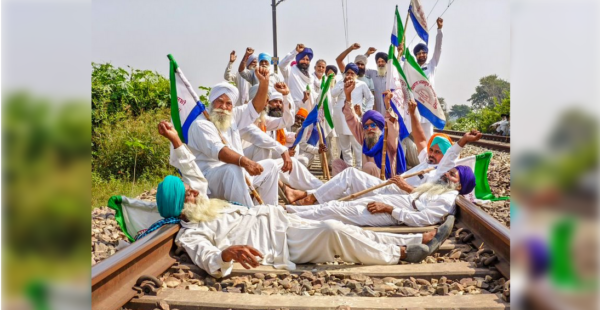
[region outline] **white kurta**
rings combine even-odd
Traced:
[[[297,55],[297,51],[295,49],[286,55],[280,62],[281,71],[284,76],[287,75],[287,83],[295,105],[295,113],[298,109],[303,108],[310,112],[317,97],[317,93],[313,86],[314,82],[314,75],[309,73],[307,76],[298,69],[297,65],[291,67],[290,65]],[[305,102],[301,102],[308,85],[310,85],[311,94],[310,99]]]
[[[432,87],[435,88],[435,76],[441,55],[443,35],[442,29],[438,29],[436,37],[436,44],[433,55],[430,61],[421,66],[421,68],[427,77]],[[424,117],[421,117],[421,125],[425,134],[427,140],[430,138],[434,131],[434,127],[431,122]]]
[[[249,96],[248,92],[250,87],[249,83],[241,76],[238,72],[232,73],[232,67],[233,63],[229,62],[224,75],[224,80],[231,82],[235,82],[239,92],[239,96],[238,100],[235,104],[235,106],[239,106],[245,104],[249,101]]]
[[[319,203],[323,203],[339,199],[358,192],[375,186],[385,182],[378,178],[353,168],[347,168],[327,182],[313,193]],[[456,162],[462,149],[456,142],[452,147],[449,148],[443,158],[436,170],[431,171],[422,178],[416,176],[406,179],[407,183],[415,187],[426,182],[435,182],[446,172],[456,166]],[[381,194],[394,195],[407,194],[396,186],[392,184],[365,194],[360,197],[369,197]],[[405,173],[410,173],[427,168],[427,163],[418,166]]]
[[[331,91],[331,96],[337,98],[337,100],[333,108],[333,120],[335,129],[338,135],[352,135],[352,133],[346,124],[345,117],[342,111],[346,99],[344,91],[344,81],[340,80]],[[357,80],[355,84],[355,87],[351,94],[351,100],[354,105],[359,104],[363,113],[373,108],[374,102],[374,97],[368,87],[364,82]]]
[[[227,130],[221,132],[227,144],[223,143],[214,124],[207,120],[204,115],[200,115],[190,128],[188,145],[196,158],[196,162],[209,183],[209,197],[238,202],[248,206],[253,205],[245,180],[246,175],[265,203],[277,204],[277,167],[271,159],[258,162],[263,168],[263,173],[257,176],[249,176],[243,168],[232,164],[227,164],[219,160],[218,155],[222,148],[226,146],[239,154],[243,155],[242,144],[238,128],[243,128],[251,125],[259,115],[255,110],[252,103],[236,107],[232,110],[232,126]]]
[[[370,196],[347,202],[333,201],[320,205],[302,206],[297,206],[291,205],[287,206],[288,212],[293,213],[303,218],[325,220],[329,219],[338,220],[346,224],[362,226],[391,226],[404,225],[421,227],[436,224],[445,216],[455,212],[455,200],[458,194],[458,191],[450,191],[441,195],[430,196],[422,194],[419,198],[416,194],[379,194]],[[383,213],[371,214],[367,209],[367,205],[372,202],[381,202],[392,206],[393,210],[392,214]],[[415,240],[415,244],[419,243],[423,240]]]
[[[245,156],[257,162],[267,159],[273,159],[278,169],[279,179],[286,184],[296,189],[307,191],[316,189],[323,185],[323,182],[310,173],[310,171],[301,163],[297,159],[292,157],[292,172],[282,172],[283,160],[280,155],[289,149],[282,145],[273,138],[269,133],[276,133],[272,132],[265,133],[253,124],[244,129],[242,137],[244,140],[250,142],[252,145],[244,150]]]
[[[233,205],[221,211],[222,216],[210,222],[196,223],[181,222],[183,227],[177,235],[176,243],[184,248],[195,264],[215,277],[223,277],[231,274],[233,262],[223,262],[221,255],[223,250],[232,245],[248,245],[254,247],[263,254],[262,265],[272,265],[276,268],[294,270],[297,263],[321,263],[335,260],[335,255],[340,255],[344,261],[374,265],[397,264],[400,257],[400,246],[415,242],[415,237],[409,235],[383,234],[367,231],[355,226],[347,225],[335,220],[318,221],[303,219],[293,215],[287,215],[277,206],[260,205],[250,209]]]

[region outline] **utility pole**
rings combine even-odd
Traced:
[[[277,40],[276,11],[276,7],[282,2],[286,0],[272,0],[272,9],[273,31],[273,51],[274,49],[272,60],[273,58],[274,72],[277,73],[278,71],[278,65],[279,59],[277,56]]]

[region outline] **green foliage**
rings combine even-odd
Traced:
[[[485,133],[490,132],[489,126],[501,119],[501,114],[510,114],[510,93],[506,97],[500,104],[496,104],[491,107],[487,107],[479,110],[471,112],[464,117],[457,120],[451,127],[452,130],[465,131],[475,129]]]
[[[98,129],[97,150],[92,162],[92,169],[100,179],[108,180],[115,178],[130,180],[153,176],[163,176],[176,172],[168,163],[169,157],[169,142],[157,133],[157,125],[160,120],[169,118],[169,109],[165,109],[143,113],[137,117],[124,121],[118,122],[111,126],[105,125]]]
[[[208,99],[212,88],[211,87],[199,86],[198,88],[204,92],[204,94],[199,95],[200,100],[204,105],[208,105],[209,104],[209,100]]]
[[[496,74],[484,77],[480,79],[480,84],[476,88],[476,92],[467,100],[471,102],[474,109],[480,109],[488,107],[493,107],[497,102],[501,102],[509,95],[510,89],[510,83],[504,80],[498,78]]]
[[[450,109],[449,115],[453,117],[462,118],[469,114],[471,112],[471,108],[467,105],[463,104],[459,105],[456,105],[452,106],[451,111]]]
[[[95,151],[98,136],[97,132],[103,124],[111,125],[116,122],[138,116],[144,112],[170,107],[170,87],[169,80],[155,72],[130,68],[130,71],[117,67],[113,67],[110,63],[102,64],[92,63],[92,150]]]

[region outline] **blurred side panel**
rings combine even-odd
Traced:
[[[511,98],[512,102],[511,191],[513,195],[511,205],[511,305],[516,309],[598,309],[598,245],[599,227],[597,194],[598,186],[598,106],[599,78],[598,43],[600,32],[598,20],[600,4],[593,0],[562,1],[526,1],[512,1],[511,13],[512,17]]]
[[[89,233],[90,229],[90,142],[91,135],[90,108],[90,52],[91,46],[90,1],[12,1],[2,2],[2,270],[2,307],[8,309],[90,309],[89,277],[90,269]]]

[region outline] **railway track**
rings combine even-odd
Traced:
[[[157,277],[168,270],[175,274],[195,273],[203,274],[199,268],[189,263],[188,255],[175,248],[174,240],[179,228],[178,224],[164,227],[92,267],[92,309],[155,309],[166,304],[172,309],[277,309],[281,308],[296,309],[335,309],[342,305],[355,309],[387,309],[408,308],[431,309],[445,308],[468,309],[508,309],[511,305],[501,295],[488,293],[458,295],[385,298],[370,297],[263,295],[224,293],[219,291],[199,291],[165,287]],[[379,278],[392,277],[399,279],[421,278],[429,280],[444,277],[451,281],[467,278],[503,277],[509,279],[510,240],[508,229],[464,198],[457,198],[457,236],[453,236],[442,245],[440,252],[445,253],[467,245],[491,255],[478,263],[461,262],[383,266],[343,265],[300,265],[293,271],[277,270],[269,266],[263,266],[248,271],[236,263],[232,276],[252,275],[258,272],[283,276],[290,274],[299,275],[307,271],[317,274],[321,272],[340,278],[358,275]],[[411,233],[427,231],[434,228],[395,227],[389,228],[366,228],[391,233]]]
[[[498,136],[500,135],[483,134],[482,139],[476,142],[469,143],[472,145],[481,147],[493,150],[505,152],[510,152],[510,137]],[[435,129],[435,132],[443,133],[448,135],[455,141],[461,138],[464,134],[464,132],[447,130],[443,130]]]

